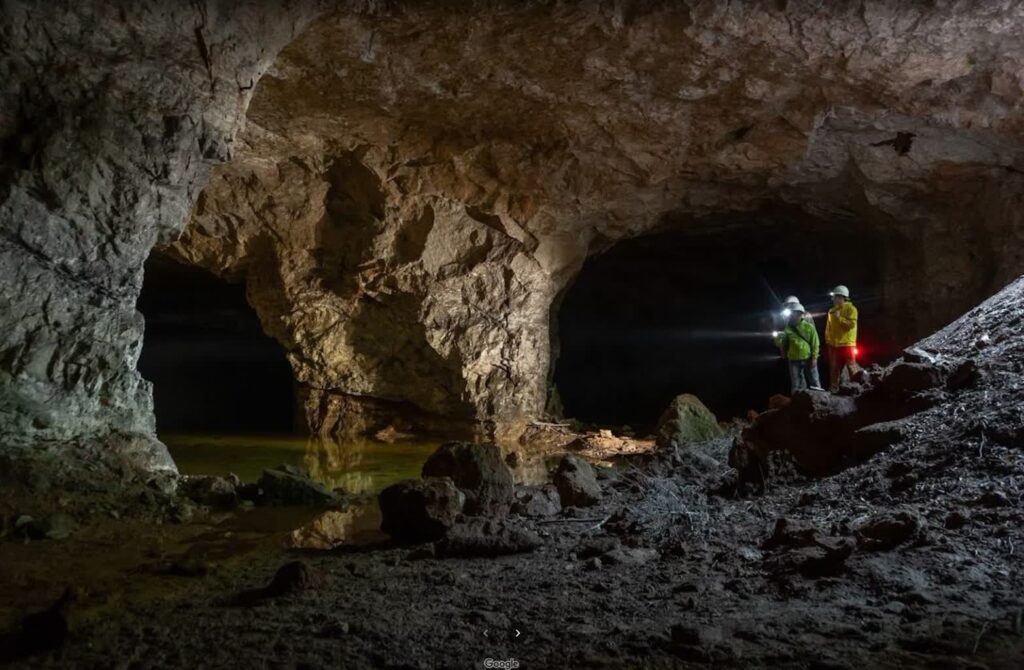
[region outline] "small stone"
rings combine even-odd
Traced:
[[[963,512],[955,510],[947,515],[945,522],[945,528],[952,530],[956,530],[965,526],[969,519]]]
[[[281,566],[278,570],[269,584],[262,590],[265,597],[274,597],[321,589],[329,582],[329,578],[325,573],[313,568],[303,561],[292,561]]]
[[[978,502],[982,505],[990,508],[1005,507],[1011,504],[1009,499],[1003,491],[992,490],[986,492],[979,497]]]

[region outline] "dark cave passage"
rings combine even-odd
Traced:
[[[838,283],[849,285],[861,319],[860,340],[863,363],[884,362],[905,342],[892,315],[887,314],[882,276],[886,256],[897,248],[877,234],[849,223],[832,226],[798,217],[751,214],[688,221],[682,231],[659,233],[620,242],[606,252],[590,259],[564,296],[557,318],[559,353],[553,377],[567,416],[592,423],[649,429],[675,394],[695,393],[723,420],[744,414],[748,409],[764,409],[772,393],[789,393],[786,366],[770,340],[782,302],[787,295],[796,294],[812,312],[824,347],[825,313],[830,305],[829,290]],[[825,351],[818,366],[824,379],[828,379]]]
[[[139,371],[153,386],[158,432],[249,433],[295,433],[295,391],[293,374],[281,347],[262,331],[257,315],[246,301],[244,285],[229,283],[198,267],[184,265],[155,252],[146,262],[143,289],[137,306],[146,319],[144,343],[139,363]]]

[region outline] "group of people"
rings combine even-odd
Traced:
[[[782,315],[786,321],[784,330],[773,333],[774,342],[787,360],[792,392],[805,388],[822,390],[818,369],[818,360],[820,352],[820,340],[812,317],[796,296],[789,296],[785,302]],[[861,370],[857,363],[857,331],[858,311],[851,301],[849,289],[842,284],[834,288],[830,294],[833,304],[827,315],[825,334],[829,366],[829,380],[831,392],[838,391],[844,371],[852,378]]]

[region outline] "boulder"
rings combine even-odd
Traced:
[[[188,476],[179,484],[178,493],[201,505],[221,509],[230,509],[236,507],[239,502],[238,492],[233,482],[227,478],[216,476]]]
[[[264,470],[258,482],[258,486],[262,493],[262,502],[269,505],[278,506],[301,505],[326,505],[338,502],[337,495],[321,484],[311,479],[307,471],[299,467],[287,464]]]
[[[517,488],[515,494],[515,502],[512,508],[512,512],[528,517],[545,517],[552,516],[560,512],[562,507],[558,490],[551,484],[539,487],[529,486],[522,486]]]
[[[596,478],[593,467],[583,459],[573,454],[566,454],[561,460],[554,474],[553,482],[558,492],[562,507],[576,506],[583,507],[595,504],[601,498],[601,490]]]
[[[401,481],[386,488],[380,493],[378,499],[382,517],[381,529],[399,542],[429,542],[442,538],[462,511],[465,503],[465,496],[449,477]]]
[[[724,432],[719,425],[716,417],[695,395],[683,394],[678,396],[672,401],[659,420],[656,429],[656,443],[660,447],[702,442],[722,436]]]
[[[499,517],[507,514],[514,500],[513,479],[512,473],[503,460],[499,448],[492,444],[476,444],[464,442],[450,442],[440,446],[425,462],[422,469],[422,477],[448,477],[464,493],[466,498],[464,512],[468,515],[478,515]]]

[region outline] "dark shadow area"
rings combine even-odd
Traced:
[[[831,287],[842,282],[850,287],[861,318],[860,337],[861,361],[868,364],[888,359],[901,346],[898,322],[886,316],[881,273],[886,253],[895,253],[894,245],[850,222],[832,225],[804,218],[762,214],[719,216],[678,223],[681,232],[664,232],[620,242],[603,254],[590,258],[565,295],[558,314],[559,354],[554,375],[566,416],[593,423],[649,429],[675,394],[695,393],[722,419],[744,415],[748,409],[762,410],[773,393],[788,393],[787,367],[770,339],[783,298],[795,293],[813,313],[822,343]],[[828,373],[824,350],[819,366],[824,380]]]
[[[154,385],[155,412],[159,432],[274,433],[292,433],[295,428],[295,394],[293,374],[281,346],[262,331],[258,317],[246,301],[244,285],[229,283],[198,267],[188,266],[155,253],[147,260],[143,287],[138,306],[146,321],[144,343],[139,365],[140,373]]]

